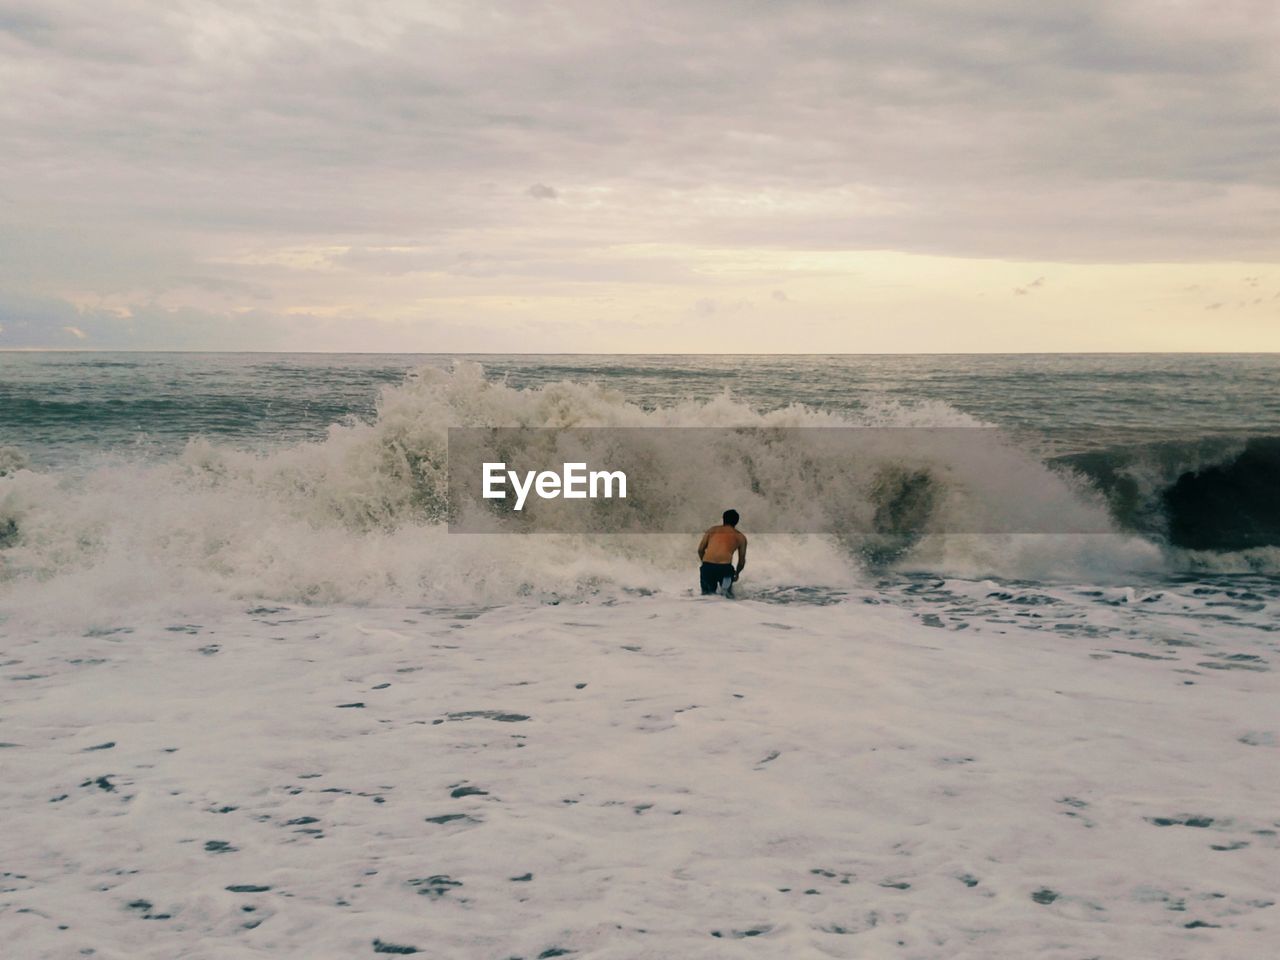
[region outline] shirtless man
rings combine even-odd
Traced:
[[[722,587],[726,597],[733,597],[732,586],[745,566],[747,538],[736,529],[739,518],[737,511],[730,509],[723,512],[723,524],[711,527],[703,535],[698,547],[698,555],[701,561],[700,574],[701,591],[703,595],[715,594],[718,586]],[[731,562],[736,551],[738,557],[735,569]]]

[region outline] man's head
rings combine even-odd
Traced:
[[[722,516],[723,524],[736,527],[740,519],[737,511],[733,509],[725,510]]]

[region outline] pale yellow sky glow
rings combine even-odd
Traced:
[[[1280,112],[1280,17],[1272,3],[1081,2],[1064,8],[1009,2],[662,4],[640,13],[621,3],[210,3],[183,8],[0,1],[0,79],[11,92],[0,110],[0,348],[652,352],[1280,351]]]

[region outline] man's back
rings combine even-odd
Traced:
[[[735,552],[746,547],[746,537],[734,527],[727,524],[710,527],[705,533],[703,538],[705,547],[702,553],[703,562],[725,564],[731,563]]]

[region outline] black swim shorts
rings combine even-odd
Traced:
[[[700,568],[700,583],[702,595],[716,594],[718,588],[727,577],[731,586],[725,590],[727,594],[731,587],[734,574],[734,568],[732,564],[713,563],[703,562]]]

